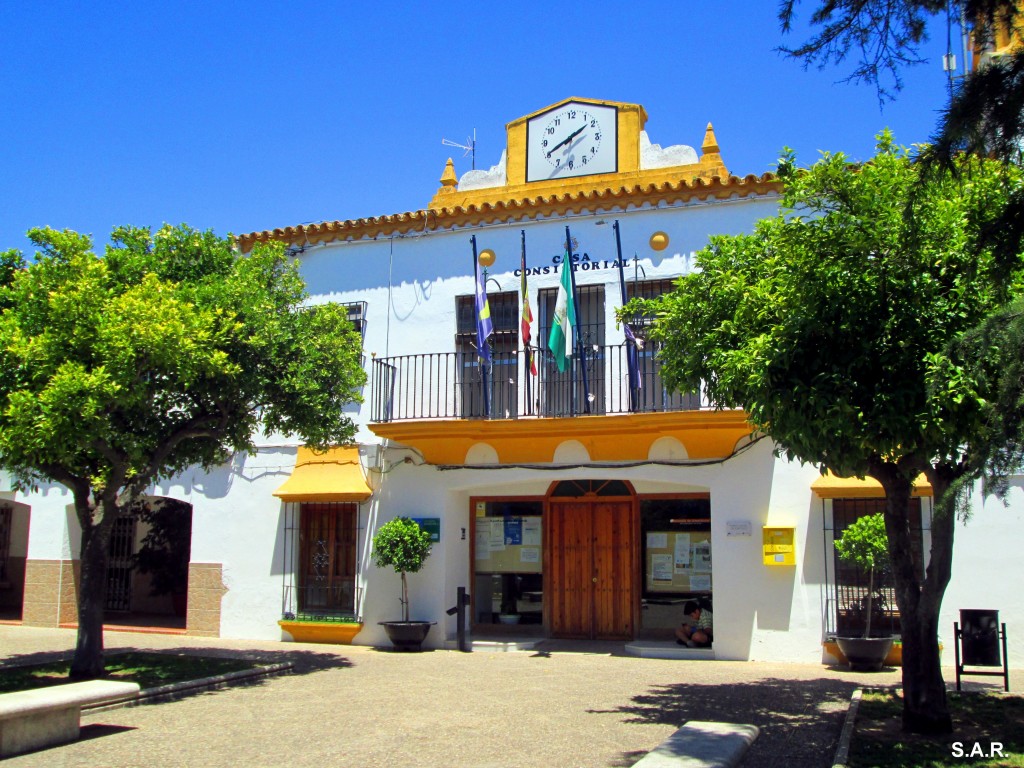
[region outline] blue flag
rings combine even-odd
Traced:
[[[489,337],[493,332],[493,327],[486,290],[486,286],[482,279],[478,262],[474,259],[476,284],[475,299],[477,340],[478,357],[482,362],[489,363],[491,359],[489,347],[487,341]]]

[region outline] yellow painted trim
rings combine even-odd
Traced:
[[[681,442],[691,460],[726,458],[733,452],[737,443],[753,431],[743,411],[685,411],[668,413],[591,416],[568,418],[530,418],[488,421],[479,420],[409,421],[369,424],[370,430],[379,436],[415,448],[421,452],[428,463],[443,465],[462,465],[471,446],[484,442],[496,450],[499,464],[551,463],[558,445],[570,440],[578,441],[587,449],[591,462],[643,461],[648,459],[652,444],[661,437],[672,436]]]
[[[363,622],[313,622],[281,620],[277,623],[286,632],[291,635],[294,642],[350,645],[363,626]]]
[[[883,666],[902,666],[902,642],[895,640],[888,654],[883,663]],[[823,642],[823,648],[826,654],[832,657],[839,664],[847,664],[848,660],[839,648],[837,642],[833,640],[827,640]],[[938,644],[940,656],[943,649],[943,643]]]
[[[884,498],[885,494],[881,484],[875,479],[868,477],[861,479],[854,477],[843,478],[829,473],[814,480],[810,487],[821,499],[846,498]],[[915,481],[912,496],[917,497],[933,497],[933,490],[929,483],[924,475],[920,475]]]
[[[625,210],[646,205],[672,204],[697,200],[763,197],[780,193],[782,185],[773,174],[732,176],[725,165],[711,123],[707,123],[698,162],[666,168],[641,169],[640,135],[648,119],[645,109],[638,104],[574,97],[567,98],[506,124],[506,185],[460,192],[451,158],[446,163],[438,190],[425,209],[391,215],[344,221],[328,221],[237,235],[237,246],[246,253],[257,243],[271,241],[308,244],[358,240],[487,224],[560,217],[586,210]],[[526,183],[526,144],[527,122],[570,101],[617,108],[618,166],[617,172],[564,179]]]

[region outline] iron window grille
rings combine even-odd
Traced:
[[[343,622],[357,620],[360,614],[361,590],[358,577],[360,567],[358,543],[363,527],[357,504],[346,502],[317,502],[313,503],[286,503],[285,509],[282,616],[286,620]]]
[[[826,572],[826,587],[828,591],[826,621],[826,636],[861,636],[866,628],[869,573],[857,565],[840,560],[834,548],[834,541],[840,538],[844,530],[861,517],[885,512],[885,500],[877,498],[853,498],[849,499],[832,499],[832,530],[826,529],[827,546],[826,563],[831,559],[833,579],[829,579]],[[872,635],[900,635],[900,614],[896,603],[894,582],[891,568],[874,573],[874,594],[872,602]],[[924,571],[923,542],[923,518],[920,498],[912,498],[910,502],[911,549],[916,571],[923,577]]]
[[[501,292],[488,295],[488,304],[494,333],[489,338],[491,363],[487,373],[487,398],[483,397],[484,375],[477,346],[477,314],[474,295],[456,296],[456,332],[455,341],[460,411],[464,418],[514,418],[518,417],[519,358],[518,354],[520,309],[518,292]]]

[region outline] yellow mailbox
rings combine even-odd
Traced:
[[[763,527],[763,561],[766,566],[792,566],[796,564],[795,551],[795,527]]]

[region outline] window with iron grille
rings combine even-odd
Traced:
[[[355,329],[361,336],[365,338],[365,322],[367,307],[367,302],[351,302],[340,305],[346,308],[348,320],[350,321]]]
[[[484,390],[484,372],[480,366],[476,335],[477,319],[475,296],[465,295],[456,297],[456,360],[460,392],[460,415],[467,419],[488,416],[492,418],[516,418],[518,411],[519,358],[518,354],[520,309],[518,292],[501,292],[488,295],[488,304],[494,332],[489,338],[491,364],[486,377],[486,400]]]
[[[550,336],[558,288],[541,289],[538,294],[539,328],[538,345],[540,349],[539,367],[541,371],[541,414],[547,416],[559,416],[585,414],[601,415],[606,411],[605,382],[605,285],[577,285],[578,304],[576,310],[578,339],[573,354],[573,364],[560,373],[553,356],[548,350],[547,343]]]
[[[858,636],[863,634],[866,624],[869,574],[857,565],[839,559],[832,547],[835,577],[834,624],[836,634],[842,636]],[[874,597],[872,603],[872,633],[885,636],[900,633],[900,619],[895,597],[894,582],[890,568],[880,573],[876,570],[874,577]],[[844,530],[861,517],[885,512],[885,500],[877,498],[833,499],[833,541],[840,538]],[[910,499],[911,549],[916,569],[923,578],[924,571],[921,499]]]
[[[682,393],[671,391],[665,386],[661,376],[661,368],[656,359],[658,347],[647,340],[647,329],[653,321],[653,315],[637,313],[628,321],[631,329],[644,346],[638,351],[638,357],[643,385],[635,397],[637,411],[650,411],[685,410],[700,408],[700,399],[696,393]],[[650,300],[672,292],[677,278],[627,282],[626,291],[628,300],[636,298]]]
[[[665,294],[672,292],[677,278],[663,279],[627,282],[626,287],[627,300],[638,298],[648,300],[657,298]],[[641,314],[636,316],[630,321],[634,330],[648,326],[653,319],[652,315]]]
[[[323,502],[313,503],[289,504],[286,510],[285,543],[286,558],[296,558],[291,564],[285,562],[286,578],[283,614],[288,618],[328,620],[341,620],[355,617],[357,613],[357,573],[358,505],[354,503]],[[294,575],[288,579],[290,569]]]

